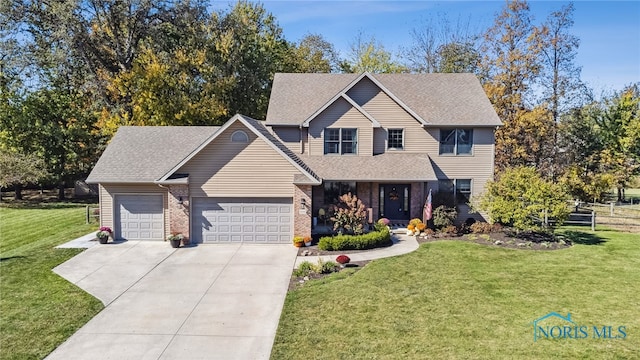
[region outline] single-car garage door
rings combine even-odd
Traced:
[[[195,242],[240,242],[263,243],[289,243],[292,239],[292,198],[193,198],[193,224],[192,237]]]
[[[138,240],[164,240],[163,196],[159,195],[116,195],[115,220],[116,218],[115,231],[115,239]]]

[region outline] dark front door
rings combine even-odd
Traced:
[[[381,185],[380,201],[382,213],[382,217],[392,220],[409,220],[410,216],[409,208],[410,209],[409,201],[410,187],[408,184],[391,184],[389,185]]]

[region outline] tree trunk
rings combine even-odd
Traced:
[[[14,187],[15,195],[14,199],[17,200],[21,200],[23,199],[22,192],[21,193],[22,188],[21,184],[16,184]]]
[[[623,195],[623,191],[622,187],[619,186],[617,189],[617,195],[618,199],[617,200],[618,202],[622,202],[624,200]]]
[[[58,194],[57,199],[60,200],[65,200],[65,183],[63,180],[58,186]]]

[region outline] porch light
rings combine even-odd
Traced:
[[[306,208],[307,206],[306,200],[305,198],[301,198],[300,202],[300,206],[303,208]]]
[[[179,205],[183,205],[184,201],[183,203],[183,198],[180,196],[178,199],[178,203]]]

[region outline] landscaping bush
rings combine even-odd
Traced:
[[[321,250],[331,251],[346,250],[362,250],[388,246],[392,244],[390,233],[388,229],[386,228],[379,231],[375,231],[361,235],[345,235],[329,236],[323,237],[319,240],[318,247]]]
[[[317,274],[327,274],[339,271],[339,265],[333,261],[329,261],[325,262],[321,259],[319,259],[317,264],[314,267],[313,271]]]
[[[350,258],[346,255],[343,255],[343,254],[336,257],[336,261],[341,264],[346,264],[350,262]]]
[[[433,217],[434,225],[438,228],[442,228],[453,225],[457,217],[457,211],[455,207],[448,207],[444,206],[438,206],[433,212]]]
[[[350,193],[339,196],[339,201],[337,205],[332,205],[331,208],[333,215],[331,219],[334,223],[334,230],[356,234],[361,234],[364,230],[364,224],[367,214],[366,209],[362,201],[357,198],[358,197]]]
[[[469,227],[469,231],[473,233],[481,234],[485,234],[501,232],[503,230],[503,226],[501,224],[497,223],[492,224],[484,222],[476,222]]]
[[[293,275],[297,277],[301,277],[308,276],[313,270],[314,266],[311,262],[307,261],[305,261],[300,264],[298,268],[293,271]]]
[[[449,235],[457,235],[458,231],[456,227],[452,225],[451,225],[441,228],[440,231],[441,233]]]
[[[471,223],[470,229],[472,233],[480,234],[484,234],[492,232],[493,226],[494,225],[484,222],[476,222],[472,224]]]

